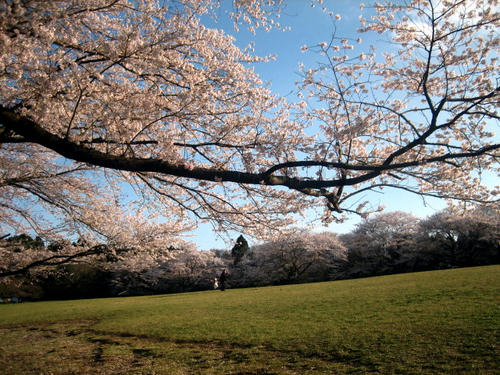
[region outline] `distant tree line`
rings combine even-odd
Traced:
[[[331,233],[313,233],[305,231],[284,234],[276,240],[250,247],[245,237],[239,236],[231,250],[198,251],[194,246],[187,245],[181,248],[171,247],[163,251],[143,252],[127,252],[125,257],[112,256],[118,252],[103,248],[91,257],[70,260],[39,271],[31,269],[6,277],[6,265],[0,274],[0,297],[17,296],[26,299],[65,299],[170,293],[212,289],[214,280],[225,267],[229,272],[228,286],[233,287],[247,287],[312,282],[439,269],[495,264],[499,262],[500,234],[500,220],[495,212],[484,209],[477,209],[465,215],[458,215],[446,210],[421,220],[405,212],[392,212],[380,214],[363,220],[350,233],[339,235]],[[64,244],[46,244],[39,238],[33,239],[25,234],[0,240],[0,246],[22,254],[36,249],[57,255],[64,248]]]

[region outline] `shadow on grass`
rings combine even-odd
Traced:
[[[297,352],[277,351],[268,346],[253,347],[249,345],[234,344],[219,342],[201,342],[171,341],[155,337],[137,336],[130,334],[116,334],[94,330],[94,321],[66,321],[55,323],[48,323],[33,325],[25,324],[9,327],[0,327],[0,334],[4,344],[0,345],[0,366],[3,375],[34,374],[150,374],[228,374],[253,375],[308,374],[320,374],[329,373],[334,367],[331,358],[327,359],[312,355],[302,355]],[[365,371],[351,369],[351,373],[369,373]]]

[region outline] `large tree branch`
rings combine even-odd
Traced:
[[[389,171],[456,159],[467,158],[483,155],[500,148],[500,144],[495,144],[476,149],[460,152],[443,154],[435,157],[423,158],[397,163],[393,163],[397,156],[401,156],[419,144],[425,144],[425,139],[434,131],[430,129],[420,137],[392,154],[382,164],[351,164],[339,162],[317,161],[310,160],[285,162],[276,165],[261,173],[253,173],[202,167],[189,168],[182,164],[175,164],[165,160],[130,157],[119,155],[108,154],[68,140],[48,132],[34,121],[0,105],[0,123],[9,130],[23,137],[26,142],[32,142],[48,148],[69,159],[101,167],[132,172],[152,172],[192,179],[219,182],[232,182],[241,184],[279,186],[283,186],[310,195],[326,197],[330,194],[321,190],[327,188],[354,185],[375,178],[382,173]],[[345,170],[365,172],[357,177],[328,180],[300,178],[274,174],[280,170],[299,167],[324,167]]]
[[[119,156],[105,153],[65,139],[51,133],[44,129],[34,121],[0,105],[0,122],[3,126],[21,136],[28,142],[32,142],[48,148],[69,159],[97,166],[118,170],[134,172],[152,172],[193,179],[217,182],[232,182],[244,184],[279,186],[284,186],[294,190],[315,189],[355,184],[376,177],[377,173],[371,172],[355,178],[344,180],[315,181],[285,176],[275,176],[268,172],[264,173],[252,173],[201,167],[189,168],[181,164],[175,164],[165,160]],[[370,168],[350,168],[361,170],[373,170]],[[341,165],[345,168],[349,168],[349,165]]]
[[[107,248],[106,245],[97,245],[88,249],[78,252],[71,254],[58,254],[50,256],[34,261],[16,269],[0,271],[0,279],[6,277],[19,275],[23,275],[33,269],[38,267],[49,266],[55,266],[65,264],[70,262],[74,260],[94,255],[104,254]]]

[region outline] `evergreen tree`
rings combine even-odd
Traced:
[[[247,252],[249,248],[248,243],[245,238],[241,235],[237,238],[236,243],[232,249],[231,254],[235,265],[239,263],[243,257]]]

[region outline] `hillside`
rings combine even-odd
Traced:
[[[372,373],[437,374],[499,374],[498,350],[500,318],[498,303],[500,279],[500,266],[489,266],[320,283],[140,297],[28,303],[0,306],[0,366],[5,374],[124,374],[368,374]]]

